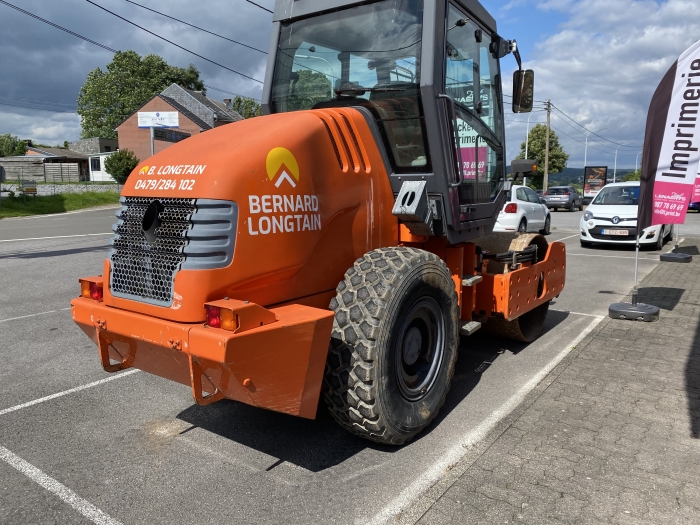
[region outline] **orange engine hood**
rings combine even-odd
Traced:
[[[375,248],[396,244],[398,236],[398,222],[391,212],[394,200],[386,171],[370,130],[361,114],[355,110],[343,108],[294,112],[254,118],[216,128],[174,145],[139,164],[129,177],[122,193],[123,197],[214,199],[236,202],[238,207],[235,247],[232,263],[228,267],[211,270],[180,270],[175,277],[172,307],[162,307],[114,296],[105,287],[105,304],[177,321],[198,322],[204,319],[204,302],[225,297],[252,301],[265,306],[288,302],[333,290],[356,258]],[[105,276],[110,272],[110,259],[105,262]]]

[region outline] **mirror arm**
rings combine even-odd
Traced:
[[[518,65],[519,71],[522,71],[522,68],[521,55],[520,55],[516,40],[511,40],[510,42],[509,40],[510,48],[510,49],[514,56],[516,60]]]

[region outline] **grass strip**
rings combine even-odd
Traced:
[[[104,205],[115,204],[119,203],[119,192],[84,192],[82,193],[74,193],[58,194],[47,196],[26,196],[26,204],[22,196],[3,198],[0,204],[0,219],[4,218],[57,213]]]

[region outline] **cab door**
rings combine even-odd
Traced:
[[[502,120],[502,101],[498,60],[490,51],[491,37],[489,32],[475,23],[474,18],[453,4],[449,4],[446,19],[444,94],[450,108],[448,112],[453,120],[451,134],[454,138],[451,148],[456,160],[457,174],[454,185],[458,188],[461,222],[477,220],[493,216],[498,194],[502,191],[505,177]]]

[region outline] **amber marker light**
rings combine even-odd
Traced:
[[[232,310],[209,305],[205,305],[206,313],[206,324],[211,327],[215,328],[219,328],[230,331],[235,331],[237,327],[236,317]]]
[[[103,285],[101,280],[99,281],[94,280],[90,279],[81,279],[79,280],[81,287],[81,297],[94,300],[100,302],[103,300]]]

